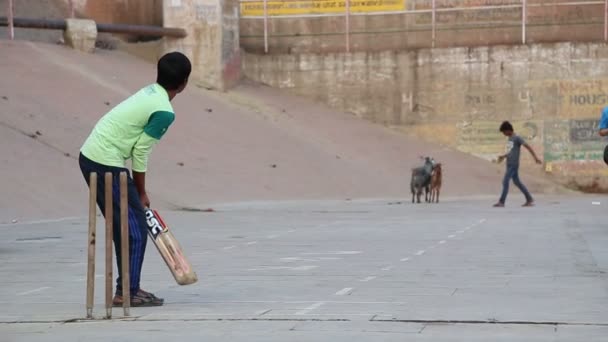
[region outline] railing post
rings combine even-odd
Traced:
[[[608,0],[605,0],[604,17],[604,41],[607,42],[608,42]]]
[[[265,53],[268,53],[268,15],[267,4],[267,0],[265,0],[263,1],[264,11],[264,49]]]
[[[526,33],[527,15],[527,0],[522,0],[522,44],[526,44]]]
[[[9,32],[9,36],[10,40],[14,40],[14,26],[13,19],[14,11],[13,4],[13,0],[9,0],[8,3],[8,20]]]
[[[346,34],[345,38],[346,40],[346,53],[350,52],[350,0],[346,0],[346,23],[345,21],[346,29]]]
[[[75,17],[75,12],[73,0],[69,0],[69,7],[70,13],[70,17],[73,18]]]
[[[436,0],[432,0],[432,48],[434,48],[436,43]]]

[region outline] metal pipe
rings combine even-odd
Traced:
[[[40,19],[18,18],[14,18],[12,21],[14,26],[24,28],[44,29],[65,30],[66,26],[65,20]],[[10,18],[0,17],[0,26],[11,26]]]
[[[9,36],[10,40],[14,40],[14,19],[13,0],[9,0],[8,3],[8,20],[9,32]]]
[[[183,38],[187,36],[186,30],[179,28],[168,28],[156,26],[119,24],[112,24],[96,23],[98,32],[111,33],[136,34],[150,36],[165,36],[177,38]],[[66,30],[66,20],[37,19],[25,18],[14,18],[13,21],[14,27],[43,29]],[[0,17],[0,26],[9,26],[9,20],[5,17]]]
[[[522,44],[526,44],[526,31],[527,13],[527,0],[522,0]]]
[[[263,1],[264,13],[264,49],[265,53],[268,53],[268,21],[267,4],[267,0],[265,0]]]
[[[158,26],[140,25],[118,24],[112,24],[96,23],[98,32],[112,33],[116,33],[137,34],[151,36],[165,36],[177,38],[185,38],[187,34],[186,30],[179,28],[167,28]]]
[[[346,37],[345,35],[346,41],[346,53],[350,52],[350,0],[346,0],[346,17],[345,24],[346,28],[345,31]]]
[[[436,0],[432,0],[432,48],[436,47],[435,46],[436,40]]]

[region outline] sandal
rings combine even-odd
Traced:
[[[142,290],[144,289],[139,289],[138,291],[138,295],[140,294],[148,298],[159,302],[164,303],[164,299],[162,298],[157,297],[153,294],[149,292]]]
[[[164,299],[157,297],[151,293],[139,289],[136,293],[131,295],[130,306],[133,307],[139,307],[162,306],[164,303]],[[117,291],[117,292],[113,300],[113,307],[122,307],[123,303],[122,291]]]

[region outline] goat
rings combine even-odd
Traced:
[[[429,197],[429,189],[431,177],[432,169],[433,171],[434,160],[429,157],[424,157],[425,162],[422,167],[413,168],[412,171],[410,186],[412,195],[412,203],[415,203],[415,198],[417,198],[417,202],[420,203],[420,198],[422,194],[422,189],[425,188],[425,201],[428,202],[430,198]]]
[[[440,188],[441,190],[442,180],[442,163],[438,163],[434,165],[433,170],[431,176],[430,186],[431,198],[431,204],[434,200],[436,204],[437,203],[439,202]]]
[[[434,158],[428,157],[426,157],[425,159],[424,157],[425,163],[423,167],[426,175],[424,184],[423,184],[425,191],[425,202],[429,203],[431,199],[430,194],[430,189],[431,177],[435,162]]]
[[[412,171],[410,186],[412,195],[412,203],[415,203],[415,198],[417,198],[417,202],[420,203],[420,198],[422,194],[422,188],[424,187],[425,179],[424,173],[422,168],[413,168]]]

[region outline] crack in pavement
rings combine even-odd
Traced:
[[[67,324],[90,323],[98,323],[122,321],[127,322],[200,322],[239,321],[268,321],[291,322],[350,322],[350,319],[334,318],[325,319],[317,318],[245,318],[185,318],[181,319],[169,318],[165,319],[159,318],[147,318],[126,317],[122,318],[116,318],[108,319],[104,318],[96,319],[91,319],[77,318],[65,320],[34,320],[12,321],[1,321],[0,325],[33,324]]]
[[[104,319],[91,319],[77,318],[65,320],[34,320],[12,321],[0,321],[0,325],[23,324],[47,324],[51,323],[62,324],[70,324],[104,322],[120,321],[137,322],[203,322],[236,321],[287,322],[350,322],[352,319],[338,318],[330,318],[326,319],[320,318],[219,318],[185,318],[181,319],[171,318],[153,318],[131,317],[121,317],[123,318]],[[366,321],[371,322],[396,323],[414,323],[427,325],[430,324],[459,324],[482,325],[542,325],[553,326],[557,329],[558,326],[581,326],[608,327],[608,323],[574,322],[544,321],[501,321],[492,319],[490,320],[436,320],[414,319],[378,319],[376,314]]]
[[[375,322],[398,323],[412,323],[435,324],[459,324],[486,325],[484,324],[493,325],[538,325],[561,326],[585,326],[608,327],[608,323],[571,322],[543,321],[501,321],[493,319],[491,320],[427,320],[405,319],[370,319],[370,321]]]

